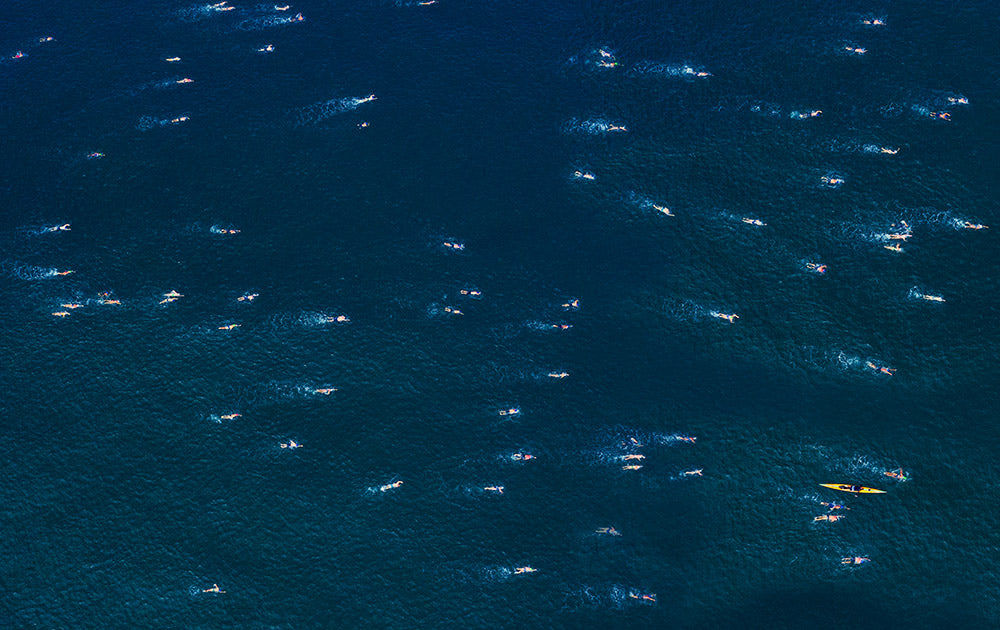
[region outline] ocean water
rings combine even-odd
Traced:
[[[995,2],[498,2],[301,2],[282,12],[265,4],[10,2],[0,7],[0,132],[6,157],[0,179],[0,436],[0,628],[796,628],[835,623],[864,628],[990,628],[1000,624],[996,506],[998,254],[998,17]],[[864,484],[888,493],[856,497],[819,487],[819,483]],[[839,522],[813,522],[836,499],[851,508]],[[899,467],[911,477],[900,483],[883,474]],[[872,559],[862,567],[840,565],[853,555]]]

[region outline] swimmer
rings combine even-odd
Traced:
[[[66,270],[68,271],[63,271],[59,272],[59,271],[55,272],[54,275],[61,276],[65,276],[76,272],[73,270]]]
[[[178,124],[182,122],[185,122],[189,120],[189,116],[181,116],[170,120],[171,125],[172,124]]]
[[[797,118],[802,119],[817,117],[822,116],[822,110],[814,110],[807,112],[797,113]]]
[[[656,210],[662,213],[667,216],[675,216],[670,210],[669,208],[655,204],[652,204],[652,207]]]
[[[821,176],[821,181],[828,186],[832,187],[839,186],[845,183],[845,179],[834,176]]]
[[[806,268],[809,270],[819,274],[825,274],[827,270],[827,266],[824,264],[810,263],[812,262],[806,264]]]
[[[870,361],[866,361],[866,366],[871,369],[876,371],[887,375],[892,376],[896,370],[895,368],[891,368],[884,366],[880,367],[876,365]]]
[[[588,172],[586,173],[578,170],[574,172],[574,177],[579,178],[590,180],[596,180],[596,176],[593,174]]]
[[[365,98],[359,99],[358,104],[369,102],[376,100],[377,100],[377,97],[373,94],[371,94]]]
[[[188,78],[184,78],[175,82],[178,84],[194,83],[193,79]]]
[[[612,53],[601,48],[598,51],[602,58],[613,59],[614,57]]]
[[[501,416],[512,416],[517,415],[521,412],[519,408],[511,408],[507,409],[502,409],[497,412]]]
[[[572,325],[566,324],[552,324],[550,328],[565,330],[572,328]]]
[[[484,487],[483,490],[493,492],[495,492],[499,494],[503,494],[504,488],[504,486],[487,486],[489,487]]]
[[[622,447],[631,447],[640,448],[644,446],[640,441],[631,436],[627,442],[624,441],[621,443]]]
[[[899,153],[900,149],[898,148],[892,149],[885,147],[880,147],[879,153],[884,154],[894,155]]]
[[[840,519],[845,518],[845,515],[834,515],[826,514],[828,515],[823,515],[815,517],[814,520],[816,522],[826,521],[827,522],[835,522]]]
[[[105,154],[101,152],[92,152],[87,155],[88,160],[89,159],[99,159],[105,157]]]
[[[114,299],[104,299],[100,301],[104,305],[121,305],[121,304],[120,300]]]
[[[745,217],[740,220],[747,224],[756,226],[760,226],[762,227],[767,225],[767,224],[758,219],[754,219]]]
[[[60,304],[62,307],[70,309],[82,308],[83,306],[82,304],[76,303],[69,303],[65,304]]]
[[[241,414],[237,413],[232,413],[230,414],[222,415],[221,414],[220,419],[225,420],[232,420],[236,418],[241,417]]]
[[[948,102],[952,104],[958,104],[969,105],[969,100],[965,97],[948,97]]]
[[[910,238],[912,234],[908,232],[904,233],[888,233],[883,235],[886,239],[891,240],[896,240],[905,241]]]
[[[609,132],[628,132],[627,128],[623,125],[611,125],[607,128]]]
[[[677,440],[691,443],[695,443],[697,438],[696,437],[680,436],[676,436]]]
[[[70,231],[70,224],[69,223],[58,226],[54,226],[46,229],[50,232],[63,231]]]
[[[472,297],[482,297],[482,292],[478,290],[474,289],[462,289],[458,292],[462,295],[466,295]]]
[[[163,304],[172,302],[177,300],[179,298],[175,297],[167,297],[160,301],[159,304]]]
[[[620,457],[624,461],[628,461],[632,460],[639,461],[645,459],[645,455],[639,454],[629,454]]]
[[[318,388],[313,390],[313,393],[317,394],[328,395],[332,394],[334,392],[339,391],[335,388]]]
[[[568,302],[561,305],[561,307],[565,309],[578,310],[579,308],[579,299],[575,298]]]
[[[361,129],[367,128],[369,127],[369,123],[367,121],[363,121],[356,126]]]
[[[437,0],[427,0],[419,2],[418,1],[418,6],[429,6],[437,3]]]
[[[930,112],[929,115],[930,117],[946,121],[950,121],[951,117],[950,113],[946,112]]]
[[[551,372],[546,375],[551,378],[556,378],[560,379],[565,378],[569,376],[569,374],[565,372],[555,373],[557,372]]]
[[[597,65],[600,67],[609,68],[613,68],[618,66],[619,64],[616,62],[597,61]]]
[[[456,251],[461,251],[465,249],[465,245],[458,242],[454,242],[446,241],[442,243],[446,248],[452,249]]]
[[[169,58],[166,58],[165,61],[168,62],[173,63],[180,62],[182,58],[178,57],[173,57]]]
[[[230,325],[226,325],[218,327],[218,330],[223,330],[230,331],[242,326],[239,324],[228,324]]]
[[[703,469],[694,469],[696,470],[686,471],[683,474],[683,476],[703,476]]]
[[[16,54],[11,57],[11,59],[20,59],[26,56],[22,51],[18,51]]]
[[[921,294],[918,296],[922,299],[929,301],[938,302],[942,303],[946,301],[943,297],[939,296]]]
[[[857,47],[846,46],[844,49],[852,53],[860,55],[866,53],[868,49]]]
[[[300,22],[305,20],[304,16],[301,14],[303,13],[298,13],[293,19],[292,17],[292,21],[296,21]],[[374,94],[370,99],[374,100]]]
[[[463,315],[463,313],[458,309],[453,308],[449,306],[445,306],[443,310],[445,311],[443,312],[449,313],[455,315]]]
[[[895,471],[886,471],[884,474],[887,476],[895,479],[902,482],[908,480],[908,476],[904,472],[902,468],[899,468]]]
[[[965,220],[962,227],[965,229],[980,230],[984,229],[988,229],[988,226],[981,224],[974,224]]]
[[[656,601],[656,594],[641,594],[631,591],[629,593],[629,597],[633,599],[655,603]]]
[[[883,248],[897,253],[901,253],[904,251],[899,243],[891,245],[883,245]]]
[[[38,39],[38,43],[42,43],[54,41],[54,38],[50,36],[45,36],[47,37],[42,37]]]
[[[736,314],[726,314],[714,311],[710,314],[715,317],[729,321],[730,323],[734,323],[735,319],[739,319],[739,316]]]
[[[251,294],[247,294],[237,298],[237,301],[244,302],[249,302],[253,300],[260,295],[256,293]]]
[[[525,453],[515,453],[511,455],[511,459],[515,461],[528,461],[536,458],[535,456]]]
[[[290,9],[290,5],[280,6],[275,5],[274,8],[277,11],[286,11]]]
[[[395,482],[381,486],[380,489],[381,492],[385,492],[392,489],[399,488],[404,482],[400,480]]]
[[[861,23],[865,25],[876,26],[883,26],[886,24],[885,21],[879,18],[874,18],[872,19],[863,19]]]
[[[337,316],[325,316],[325,323],[346,323],[352,321],[345,315],[339,315]]]
[[[636,465],[632,464],[634,465],[628,465],[622,466],[622,470],[630,471],[631,470],[638,470],[644,467],[641,465]]]
[[[825,507],[826,507],[831,511],[842,509],[847,510],[851,509],[845,506],[845,505],[833,502],[821,502],[820,504]]]
[[[514,571],[515,574],[521,574],[537,572],[537,569],[530,567],[517,567]]]
[[[223,594],[227,592],[220,589],[219,584],[213,584],[212,588],[207,589],[203,589],[202,593],[210,593]]]
[[[595,530],[595,533],[601,534],[605,534],[613,536],[621,536],[621,533],[613,527],[602,527]]]
[[[52,314],[53,316],[62,317],[66,317],[70,315],[70,313],[65,311],[61,311],[59,312],[53,312]]]
[[[871,561],[869,557],[846,557],[841,560],[841,564],[845,565],[858,566]]]
[[[257,50],[257,52],[265,53],[269,53],[274,51],[274,48],[272,44],[269,44],[264,47]]]
[[[290,440],[286,443],[284,442],[279,445],[283,449],[292,449],[301,448],[302,446],[301,444],[297,443],[294,440]]]

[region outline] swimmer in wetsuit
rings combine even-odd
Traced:
[[[621,533],[613,527],[601,527],[594,531],[599,534],[606,534],[612,536],[621,536]]]
[[[70,231],[70,224],[69,223],[58,226],[54,226],[46,229],[50,232],[63,231]]]
[[[876,365],[870,361],[866,361],[866,366],[871,369],[876,371],[887,375],[892,376],[896,369],[884,366],[880,367]]]
[[[290,440],[286,443],[281,443],[280,446],[283,449],[292,449],[301,448],[301,444],[297,443],[293,440]]]
[[[264,47],[257,50],[257,52],[265,53],[269,53],[274,51],[274,46],[271,44],[269,44]]]
[[[652,204],[652,208],[662,213],[667,216],[675,216],[670,210],[669,208],[655,204]]]
[[[819,274],[825,274],[827,270],[827,266],[824,264],[810,263],[812,262],[806,264],[806,268],[809,270]]]
[[[566,324],[552,324],[550,328],[565,330],[572,328],[572,325]]]
[[[351,321],[347,316],[343,315],[336,316],[325,316],[325,323],[346,323]]]
[[[827,507],[831,511],[842,509],[848,510],[851,509],[845,506],[845,505],[833,502],[821,502],[820,505]]]
[[[458,292],[462,295],[466,295],[472,297],[481,297],[482,295],[481,291],[474,289],[462,289]]]
[[[749,218],[744,216],[741,221],[747,224],[757,226],[766,226],[767,224],[758,219]]]
[[[502,409],[497,412],[501,416],[511,416],[516,415],[520,413],[520,408],[511,408],[507,409]]]
[[[579,299],[575,298],[568,302],[561,305],[562,308],[571,310],[575,310],[579,309]]]

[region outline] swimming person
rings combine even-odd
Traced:
[[[572,328],[572,325],[566,324],[552,324],[550,328],[565,330]]]
[[[601,527],[594,531],[599,534],[606,534],[612,536],[621,536],[621,533],[613,527]]]
[[[463,314],[459,309],[453,308],[449,306],[445,306],[443,310],[447,313],[454,315],[463,315]]]
[[[189,120],[189,116],[181,116],[168,121],[172,124],[178,124]]]
[[[820,521],[835,522],[840,519],[845,518],[845,515],[837,515],[825,514],[827,515],[816,516],[813,521]]]
[[[69,223],[58,226],[54,226],[46,229],[50,232],[63,231],[70,231],[70,224]]]
[[[498,413],[501,416],[511,416],[516,415],[520,413],[520,409],[515,407],[511,407],[513,408],[499,410]]]
[[[53,312],[52,314],[53,316],[62,317],[66,317],[70,315],[70,313],[66,311],[60,311],[58,312]]]
[[[313,390],[313,393],[327,395],[339,390],[335,388],[319,388]]]
[[[573,174],[576,178],[580,179],[595,180],[596,176],[593,173],[587,172],[586,173],[579,170],[575,170]]]
[[[930,117],[946,121],[950,121],[951,117],[950,113],[946,112],[930,112],[929,115]]]
[[[462,289],[458,292],[462,295],[467,295],[473,297],[482,297],[482,292],[478,290],[474,289]]]
[[[223,594],[227,592],[220,589],[219,584],[213,584],[212,588],[202,590],[203,593],[210,593]]]
[[[446,241],[441,244],[447,248],[452,249],[456,251],[461,251],[465,249],[465,245],[461,243],[457,242]]]
[[[400,480],[395,482],[381,486],[380,489],[381,492],[385,492],[389,490],[397,488],[403,485],[403,481]]]
[[[579,309],[579,298],[574,298],[568,302],[561,305],[562,308],[566,309],[575,310]]]
[[[345,315],[340,315],[336,316],[326,316],[324,321],[327,323],[345,323],[350,322],[350,318]]]
[[[237,301],[243,302],[246,301],[252,301],[260,295],[256,293],[246,294],[242,296],[237,298]]]
[[[537,570],[529,566],[524,567],[516,567],[514,573],[517,574],[521,574],[537,572]]]
[[[844,565],[858,566],[871,561],[869,557],[848,557],[842,559],[841,562]]]
[[[166,58],[165,61],[168,62],[174,63],[182,61],[180,57],[172,57],[170,58]]]
[[[827,265],[823,264],[808,262],[810,263],[806,263],[806,268],[809,270],[819,274],[825,274],[827,270]]]
[[[628,454],[620,457],[624,461],[639,461],[644,460],[646,456],[641,454]]]
[[[929,295],[925,294],[921,294],[918,296],[922,299],[929,301],[940,302],[942,303],[946,301],[943,297],[939,296]]]
[[[282,449],[292,449],[301,448],[301,444],[297,443],[293,440],[290,440],[286,443],[281,443],[280,445]]]
[[[847,510],[851,509],[845,506],[845,505],[833,502],[821,502],[820,504],[825,507],[826,507],[831,511],[842,509]]]
[[[870,361],[866,361],[866,366],[871,369],[876,371],[887,375],[892,376],[897,369],[884,366],[880,367],[876,365]]]
[[[269,53],[274,51],[274,46],[271,44],[267,44],[266,46],[257,50],[257,52],[264,53]]]
[[[482,488],[486,491],[495,492],[499,494],[503,494],[504,488],[504,486],[489,486]]]
[[[656,594],[640,594],[630,590],[629,595],[630,598],[642,601],[646,601],[654,603],[656,602]]]
[[[565,372],[558,373],[552,372],[551,372],[546,375],[551,378],[558,378],[560,379],[565,378],[569,376],[569,374]]]
[[[69,303],[65,304],[61,304],[62,307],[70,309],[82,308],[83,306],[82,304],[76,303]]]
[[[675,436],[676,440],[692,443],[696,443],[696,437],[682,436]]]
[[[188,78],[184,78],[175,82],[178,84],[194,83],[193,79]]]
[[[368,95],[370,96],[364,97],[366,98],[359,99],[358,104],[360,104],[377,100],[377,97],[373,94]]]
[[[902,468],[899,468],[895,471],[886,471],[884,474],[899,481],[908,481],[908,476],[904,472]]]
[[[965,229],[970,229],[977,230],[988,229],[988,226],[981,224],[974,224],[965,220],[962,227]]]
[[[682,476],[703,476],[703,469],[694,469],[696,470],[685,471]]]
[[[617,131],[622,132],[628,132],[627,128],[623,125],[609,125],[608,130],[609,132],[613,132]]]
[[[223,330],[230,331],[241,326],[240,324],[228,324],[230,325],[226,325],[218,327],[218,330]]]
[[[766,226],[767,224],[758,219],[752,218],[744,217],[740,220],[747,224],[757,226]]]
[[[60,276],[64,276],[69,275],[75,273],[75,271],[73,270],[68,270],[64,271],[58,271],[54,272],[54,275]]]
[[[899,153],[900,149],[898,148],[892,149],[885,147],[880,147],[879,152],[879,153],[883,154],[887,154],[894,155]]]
[[[737,319],[740,317],[736,314],[725,314],[718,312],[714,311],[709,314],[715,317],[729,321],[730,323],[734,323],[735,319]]]
[[[636,465],[632,464],[634,465],[626,465],[622,466],[622,470],[631,471],[638,470],[644,467],[641,465]]]
[[[511,459],[515,461],[528,461],[536,458],[535,456],[525,453],[515,453],[511,455]]]
[[[886,249],[897,253],[901,253],[904,251],[899,243],[896,243],[892,245],[882,245]]]
[[[230,414],[221,415],[219,419],[226,420],[231,420],[241,416],[241,414],[239,413],[232,413]]]

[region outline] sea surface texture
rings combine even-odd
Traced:
[[[5,0],[0,8],[0,629],[808,628],[996,628],[1000,623],[998,419],[1000,8],[995,0],[886,2],[501,0],[295,0],[290,7],[259,2]],[[885,494],[842,493],[823,484],[867,485]]]

